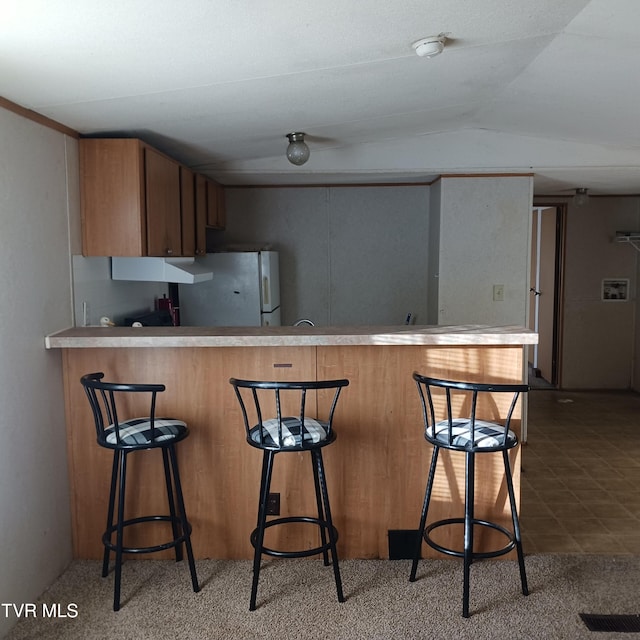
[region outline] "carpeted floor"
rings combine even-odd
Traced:
[[[416,583],[408,583],[410,561],[348,560],[340,562],[347,602],[337,603],[332,571],[317,560],[276,560],[264,564],[258,595],[258,610],[248,612],[251,569],[249,561],[198,561],[197,567],[202,589],[197,595],[191,589],[186,564],[169,561],[130,561],[123,570],[123,607],[118,613],[112,612],[112,576],[102,580],[99,561],[75,561],[37,603],[36,616],[20,620],[5,640],[89,640],[134,639],[138,640],[291,638],[359,640],[428,639],[578,639],[607,640],[640,637],[640,633],[596,633],[588,631],[578,614],[640,614],[640,558],[632,556],[568,555],[531,555],[526,557],[530,596],[521,595],[517,566],[513,561],[484,561],[472,566],[471,618],[461,618],[462,570],[459,560],[422,560]],[[60,605],[61,612],[77,611],[77,617],[51,618],[43,616],[43,603]]]

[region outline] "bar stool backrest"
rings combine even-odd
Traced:
[[[333,430],[333,417],[341,390],[350,383],[347,379],[312,381],[260,381],[232,378],[228,381],[234,388],[242,413],[247,440],[251,445],[259,448],[280,450],[307,449],[318,443],[315,427],[324,433],[321,437],[322,442],[331,442],[335,437]],[[328,410],[322,410],[323,406],[315,392],[323,390],[334,390]],[[303,433],[296,433],[298,437],[292,438],[291,433],[293,428],[301,428]]]
[[[103,381],[104,373],[96,372],[82,376],[81,381],[90,404],[94,419],[98,444],[111,448],[148,448],[156,442],[160,443],[162,435],[160,426],[162,421],[155,416],[156,402],[156,394],[165,390],[165,384],[142,384],[112,383]],[[122,442],[122,438],[125,434],[125,430],[132,425],[131,414],[136,415],[145,415],[138,420],[148,423],[150,443],[146,443],[144,447],[138,447]],[[135,411],[127,404],[125,410],[129,415],[123,420],[117,409],[125,407],[124,401],[121,395],[134,394],[149,394],[148,403],[142,412]],[[108,441],[106,436],[110,433],[115,433],[115,442],[113,438]]]
[[[432,378],[414,372],[413,377],[416,383],[421,401],[426,439],[433,444],[447,448],[466,451],[495,451],[511,448],[517,444],[517,436],[510,430],[512,418],[521,394],[527,392],[530,388],[525,384],[511,384],[464,382]],[[504,402],[499,399],[498,394],[504,395]]]

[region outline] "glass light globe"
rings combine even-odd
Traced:
[[[298,133],[291,133],[286,135],[289,140],[289,144],[286,151],[287,159],[293,164],[299,166],[307,162],[310,155],[310,149],[304,141],[304,133],[296,132]]]
[[[583,206],[587,204],[589,197],[587,188],[577,188],[576,193],[573,199],[576,206]]]

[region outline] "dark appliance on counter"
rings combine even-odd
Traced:
[[[156,302],[156,310],[168,310],[172,318],[174,326],[180,326],[180,317],[178,285],[174,283],[169,283],[169,297],[165,294],[162,298],[158,298]]]
[[[135,316],[129,317],[125,317],[124,322],[124,326],[132,326],[135,322],[139,323],[143,326],[174,326],[174,319],[169,309],[159,309],[158,310]]]

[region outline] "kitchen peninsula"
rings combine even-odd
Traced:
[[[462,326],[205,328],[201,327],[73,328],[45,337],[46,348],[62,350],[66,412],[74,553],[76,558],[101,558],[111,461],[110,453],[97,445],[89,406],[79,380],[84,373],[103,370],[108,381],[163,383],[167,389],[159,398],[158,413],[186,420],[192,433],[178,448],[186,504],[193,531],[194,550],[198,558],[250,558],[252,553],[248,534],[255,527],[261,455],[246,443],[240,410],[228,378],[298,380],[348,378],[351,384],[342,392],[335,419],[338,441],[325,451],[325,464],[334,520],[340,534],[338,545],[342,558],[389,558],[389,532],[417,529],[431,451],[424,439],[421,409],[412,373],[417,371],[438,377],[475,381],[523,382],[526,346],[536,344],[538,335],[520,326]],[[307,455],[278,456],[271,491],[281,493],[281,515],[314,513],[315,505]],[[500,456],[482,456],[490,459],[477,464],[476,514],[507,524],[510,518]],[[131,456],[127,517],[134,517],[144,495],[144,509],[166,512],[164,485],[156,464]],[[447,456],[438,471],[430,520],[461,513],[464,477],[463,456]],[[314,543],[315,529],[293,524],[290,531],[268,533],[270,546],[294,549]],[[520,494],[520,449],[513,453],[515,493]],[[434,552],[424,544],[423,553],[430,556]],[[517,432],[522,428],[519,420],[512,426]],[[493,545],[493,540],[482,540],[481,545]],[[148,544],[150,531],[143,533]]]

